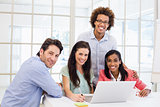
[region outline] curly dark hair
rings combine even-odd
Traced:
[[[56,39],[47,38],[42,45],[40,49],[43,49],[44,51],[47,50],[50,45],[54,45],[58,47],[60,50],[60,54],[63,49],[63,47],[60,41]],[[39,56],[40,56],[40,51],[36,54]]]
[[[80,80],[76,72],[77,68],[76,67],[76,63],[75,54],[79,48],[85,48],[89,50],[88,58],[87,60],[82,66],[83,71],[85,80],[87,81],[88,85],[90,88],[91,91],[91,82],[90,84],[91,77],[90,73],[91,67],[91,52],[90,47],[88,42],[82,41],[80,41],[76,43],[73,47],[71,51],[71,53],[69,57],[68,64],[69,73],[70,79],[73,84],[75,87],[79,87],[80,83]]]
[[[107,7],[106,8],[104,7],[99,7],[95,9],[95,11],[94,9],[90,18],[90,22],[93,28],[95,28],[95,24],[93,23],[97,20],[97,16],[100,14],[103,14],[109,17],[109,25],[107,29],[108,30],[110,30],[113,25],[114,27],[114,20],[115,16],[112,10]]]
[[[111,79],[111,75],[110,75],[108,66],[107,65],[107,58],[111,55],[116,54],[118,56],[119,60],[120,60],[121,60],[121,65],[120,63],[119,68],[120,73],[122,76],[121,81],[125,81],[125,80],[128,76],[128,74],[126,70],[124,68],[123,63],[121,59],[121,56],[120,52],[116,50],[111,50],[107,52],[105,56],[105,63],[104,67],[105,69],[104,70],[105,74],[108,79]]]

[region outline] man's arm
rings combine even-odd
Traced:
[[[131,70],[133,71],[133,78],[139,79],[139,77],[136,71],[135,70]],[[124,63],[123,65],[124,69],[128,69],[126,65]]]
[[[60,97],[62,96],[62,92],[61,88],[52,78],[48,71],[45,70],[47,69],[40,68],[39,69],[32,71],[33,78],[31,78],[34,84],[38,86],[39,87],[40,87],[49,95],[55,97]]]

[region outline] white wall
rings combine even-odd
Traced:
[[[156,33],[155,46],[154,55],[153,68],[153,72],[160,72],[160,65],[159,67],[160,61],[160,45],[159,47],[160,41],[160,29],[159,31],[160,27],[160,19],[158,20],[157,21],[157,28]]]
[[[155,46],[154,55],[153,66],[153,70],[152,74],[151,81],[155,83],[155,85],[153,87],[154,90],[152,91],[160,91],[160,78],[159,80],[160,76],[160,65],[159,67],[160,61],[160,54],[159,56],[160,52],[160,48],[159,50],[160,46],[159,48],[160,40],[160,30],[159,32],[160,26],[160,0],[158,0],[158,19],[156,23],[157,24],[156,27],[157,27],[156,30],[156,35]]]
[[[160,20],[160,0],[158,0],[158,17]]]

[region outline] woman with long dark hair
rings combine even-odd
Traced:
[[[151,90],[147,88],[146,83],[145,85],[142,81],[137,78],[133,78],[133,74],[134,74],[132,70],[125,68],[124,69],[123,63],[122,61],[120,52],[119,52],[116,50],[110,50],[110,51],[106,53],[105,58],[105,63],[104,67],[105,69],[100,71],[99,77],[99,81],[136,81],[135,87],[139,89],[140,90],[139,95],[142,97],[147,96],[151,91]]]
[[[91,83],[92,83],[93,73],[91,71],[91,51],[88,42],[80,41],[73,46],[73,47],[69,57],[68,64],[68,65],[63,67],[61,70],[64,91],[67,97],[68,97],[74,101],[80,101],[80,102],[84,101],[85,98],[84,97],[82,94],[87,94],[91,93],[93,89]]]

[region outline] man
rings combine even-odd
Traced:
[[[39,107],[40,103],[41,95],[42,97],[42,92],[44,91],[49,95],[53,97],[57,97],[57,98],[62,96],[62,92],[61,88],[52,78],[48,70],[55,64],[60,54],[63,49],[61,42],[58,40],[54,40],[49,38],[45,40],[45,41],[42,45],[39,52],[38,52],[36,57],[32,57],[25,61],[22,65],[20,69],[16,75],[13,81],[6,91],[2,100],[2,102],[1,106],[4,107]]]
[[[94,73],[93,85],[94,89],[95,89],[99,76],[99,71],[102,69],[104,69],[104,63],[105,55],[109,50],[113,50],[117,49],[117,43],[115,38],[107,33],[107,30],[110,30],[113,25],[114,27],[114,20],[115,16],[113,12],[107,7],[108,8],[103,7],[99,7],[94,10],[93,11],[90,20],[90,22],[93,28],[94,29],[88,32],[85,32],[79,35],[77,41],[83,41],[81,40],[88,42],[91,48],[92,67],[92,69]],[[135,71],[135,76],[138,77]]]

